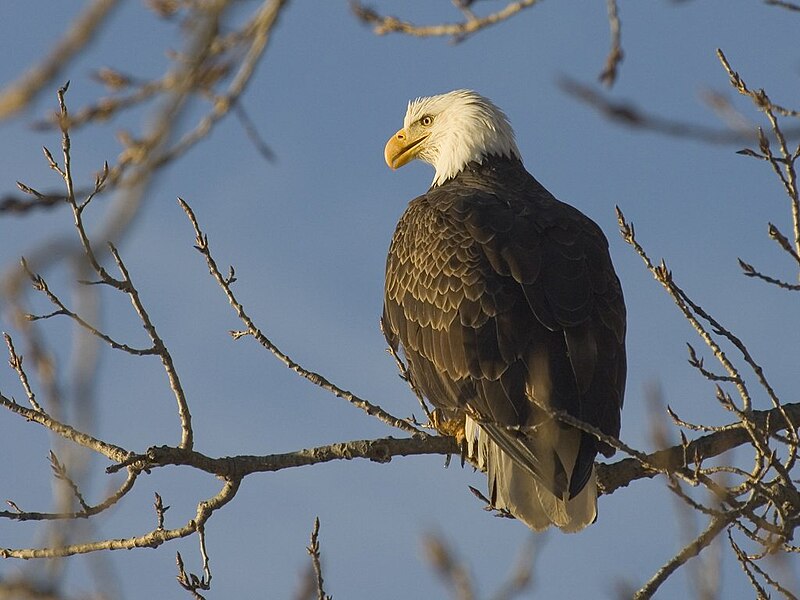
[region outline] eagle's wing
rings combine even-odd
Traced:
[[[552,198],[534,179],[527,177],[525,189],[514,189],[514,203],[483,188],[446,186],[434,189],[413,201],[397,226],[387,261],[383,328],[391,346],[402,347],[415,383],[436,407],[467,412],[502,450],[560,497],[568,488],[572,497],[588,481],[597,449],[609,455],[614,450],[583,433],[574,470],[570,479],[543,467],[540,447],[533,443],[537,425],[548,420],[537,404],[564,411],[613,435],[618,435],[625,376],[625,309],[620,286],[610,261],[606,240],[599,228],[579,211]]]

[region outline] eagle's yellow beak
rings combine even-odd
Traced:
[[[399,129],[388,141],[385,147],[385,160],[388,166],[393,169],[398,169],[412,160],[417,157],[422,148],[421,144],[426,140],[429,134],[424,134],[415,139],[410,136],[405,129]]]

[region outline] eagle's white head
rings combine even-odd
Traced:
[[[432,185],[439,185],[458,174],[472,161],[482,163],[485,158],[492,155],[520,158],[513,131],[505,114],[488,99],[471,90],[456,90],[445,94],[417,99],[409,103],[402,128],[390,138],[385,147],[385,160],[392,169],[396,169],[417,158],[430,164],[436,169]]]

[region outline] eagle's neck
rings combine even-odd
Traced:
[[[508,156],[493,154],[482,157],[478,160],[471,161],[466,164],[450,177],[438,183],[435,180],[430,189],[432,189],[449,184],[476,185],[484,186],[492,182],[496,185],[506,183],[509,179],[518,180],[522,177],[533,179],[531,175],[527,172],[521,160],[514,155]]]

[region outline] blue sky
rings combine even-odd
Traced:
[[[266,454],[354,439],[400,435],[291,373],[248,338],[233,342],[226,331],[241,327],[195,249],[190,226],[175,200],[180,195],[193,206],[220,264],[236,266],[236,292],[263,331],[297,361],[401,417],[419,411],[414,397],[399,379],[378,327],[386,250],[396,222],[408,201],[428,188],[433,170],[418,162],[392,173],[383,163],[383,143],[400,126],[408,99],[464,87],[476,89],[502,107],[512,121],[527,168],[558,197],[580,208],[603,227],[627,298],[629,374],[622,438],[633,446],[650,450],[653,407],[646,402],[647,390],[658,385],[666,402],[689,421],[726,422],[710,387],[686,365],[685,341],[701,342],[616,231],[615,204],[635,223],[640,240],[656,259],[665,257],[682,287],[745,340],[785,400],[796,387],[797,327],[788,327],[797,311],[790,295],[741,277],[737,256],[791,279],[790,265],[766,235],[767,221],[788,227],[788,202],[767,165],[734,154],[742,145],[716,146],[620,128],[563,93],[556,83],[562,76],[593,84],[602,67],[609,44],[605,2],[546,2],[461,44],[396,36],[377,37],[353,18],[346,2],[294,3],[285,11],[243,103],[278,160],[266,164],[231,117],[178,163],[158,176],[121,251],[163,338],[173,354],[193,411],[197,449],[209,455]],[[248,477],[235,500],[206,526],[214,576],[211,598],[290,597],[308,563],[305,548],[315,516],[319,515],[327,591],[337,598],[438,597],[444,592],[421,552],[422,535],[440,533],[468,565],[483,597],[498,588],[531,534],[519,523],[489,517],[466,488],[484,486],[484,477],[433,456],[393,460],[389,465],[347,462]],[[748,117],[759,119],[747,102],[735,96],[714,53],[719,46],[751,87],[764,87],[777,102],[788,105],[798,96],[800,67],[795,14],[755,2],[712,0],[704,2],[620,2],[624,59],[613,95],[661,116],[711,126],[720,122],[700,98],[707,89],[725,93]],[[579,535],[547,534],[534,538],[538,553],[532,598],[613,597],[622,585],[639,586],[682,545],[676,502],[659,479],[640,481],[600,501],[598,523]],[[179,440],[178,423],[167,382],[158,362],[105,352],[97,387],[99,436],[136,451]],[[72,80],[68,100],[73,111],[104,92],[89,74],[106,65],[143,77],[161,74],[167,49],[180,47],[174,28],[160,23],[140,3],[122,3],[103,34],[58,80]],[[176,526],[191,516],[197,499],[216,493],[217,481],[182,470],[165,468],[139,480],[136,491],[88,536],[130,537],[153,528],[152,493],[157,490],[170,506],[166,524]],[[36,1],[0,7],[0,85],[10,82],[40,56],[79,9],[78,4]],[[49,508],[48,436],[33,425],[0,413],[0,452],[17,457],[0,465],[0,494],[33,511]],[[29,125],[55,107],[55,85],[21,117],[0,124],[0,191],[13,191],[16,179],[43,190],[58,186],[39,149],[60,145],[56,133],[33,131]],[[199,570],[195,539],[108,557],[124,597],[184,597],[174,580],[173,552],[180,549],[191,571]],[[0,217],[0,261],[3,271],[53,233],[71,235],[71,218],[63,208],[22,218]],[[93,173],[118,154],[117,129],[140,130],[149,113],[139,109],[121,119],[73,135],[75,177],[88,184]],[[105,293],[102,324],[117,336],[139,345],[145,337],[126,299]],[[380,9],[421,21],[450,21],[459,16],[448,1],[379,4]],[[738,565],[725,555],[724,598],[752,598]],[[41,325],[67,372],[70,328],[52,321]],[[35,543],[32,527],[0,523],[3,547]],[[85,590],[94,561],[79,559],[69,569],[70,590]],[[662,591],[665,599],[687,593],[686,577],[676,576]],[[0,369],[0,390],[21,396],[13,371]],[[98,460],[90,495],[97,500],[109,484]],[[98,223],[112,199],[95,200],[88,220]],[[68,296],[65,273],[53,271],[47,279]],[[3,574],[38,566],[5,562]],[[13,331],[4,313],[1,329]],[[256,5],[243,3],[243,16]]]

